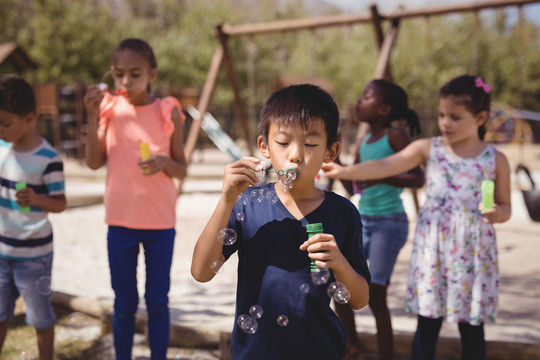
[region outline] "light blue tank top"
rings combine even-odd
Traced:
[[[380,215],[398,213],[405,211],[400,196],[404,188],[380,184],[381,185],[375,185],[363,190],[359,203],[359,212],[363,215]],[[371,136],[370,132],[362,143],[359,150],[360,158],[362,162],[374,159],[382,159],[395,153],[388,141],[388,133],[374,143],[366,143]]]

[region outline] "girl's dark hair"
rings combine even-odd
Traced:
[[[382,103],[391,107],[391,112],[389,116],[389,123],[385,126],[390,127],[392,122],[403,118],[407,123],[410,135],[413,137],[420,133],[421,129],[419,118],[416,112],[409,108],[408,97],[403,88],[393,82],[383,79],[371,80],[371,84],[375,85],[379,90],[379,96]]]
[[[490,86],[486,84],[482,78],[478,76],[468,75],[461,75],[449,81],[441,87],[439,94],[439,98],[443,98],[452,96],[457,104],[462,105],[471,113],[476,115],[483,111],[487,112],[489,117],[491,99],[490,96]],[[478,129],[478,134],[480,139],[483,140],[486,133],[486,125],[484,122]]]
[[[311,122],[319,119],[323,121],[327,135],[327,149],[338,140],[339,113],[338,108],[331,95],[322,89],[314,85],[308,84],[303,84],[299,85],[292,85],[281,89],[273,93],[262,108],[260,121],[258,127],[259,131],[265,142],[268,142],[268,134],[271,122],[281,126],[287,126],[302,125],[305,129]]]
[[[124,50],[131,50],[148,60],[151,69],[157,69],[157,61],[152,48],[147,42],[141,39],[137,38],[128,38],[120,42],[115,51],[115,53]]]
[[[15,76],[8,75],[0,77],[0,109],[17,115],[23,117],[31,113],[36,113],[36,100],[34,92],[30,84],[21,78]]]

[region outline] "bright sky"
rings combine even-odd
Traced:
[[[475,0],[383,0],[324,0],[327,2],[335,5],[348,12],[361,12],[368,11],[370,6],[374,3],[376,4],[380,12],[391,12],[397,9],[399,5],[404,5],[408,9],[412,9],[432,7],[461,3],[468,3],[475,2]],[[540,0],[539,3],[534,4],[524,5],[524,13],[528,19],[540,23]],[[509,21],[515,21],[517,14],[517,7],[508,7],[509,11]]]

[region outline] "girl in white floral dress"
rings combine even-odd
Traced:
[[[486,359],[486,353],[483,324],[494,321],[497,313],[499,280],[495,232],[492,224],[507,221],[511,214],[510,191],[510,173],[508,161],[505,156],[483,141],[490,107],[490,87],[482,78],[469,75],[463,75],[449,81],[440,89],[438,123],[442,136],[414,141],[400,152],[380,160],[370,161],[345,167],[334,163],[323,165],[327,177],[346,179],[370,179],[383,178],[406,171],[420,165],[426,166],[426,202],[419,213],[410,264],[407,292],[405,298],[406,310],[418,314],[418,324],[412,347],[412,359],[434,359],[436,345],[443,319],[458,323],[462,345],[462,359]],[[493,208],[483,209],[481,201],[481,184],[483,180],[493,180],[495,185]]]

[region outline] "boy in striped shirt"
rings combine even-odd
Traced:
[[[53,238],[51,225],[47,217],[48,212],[62,212],[66,207],[64,183],[63,163],[58,153],[46,140],[39,136],[36,127],[36,105],[35,96],[31,86],[25,81],[17,77],[8,76],[0,78],[0,352],[6,335],[9,321],[13,315],[15,300],[22,294],[26,305],[26,322],[36,328],[38,347],[41,360],[53,359],[55,314],[50,302],[51,293],[50,286],[53,251]]]

